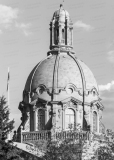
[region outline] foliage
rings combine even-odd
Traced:
[[[114,152],[113,152],[110,144],[104,146],[100,146],[98,149],[98,160],[103,160],[107,159],[110,160],[114,160]]]
[[[21,151],[14,146],[13,147],[13,143],[12,141],[8,141],[7,139],[8,133],[9,133],[13,130],[14,126],[14,120],[9,120],[9,113],[10,115],[8,107],[6,104],[7,104],[6,99],[3,95],[1,98],[0,96],[0,136],[1,134],[0,141],[0,160],[22,160],[22,158],[20,156]]]
[[[80,146],[72,141],[73,140],[68,139],[67,140],[59,141],[51,142],[53,141],[48,142],[47,149],[46,153],[43,158],[45,160],[78,160],[78,154],[77,154],[79,150]]]
[[[99,158],[97,159],[102,160],[106,159],[110,160],[114,160],[114,132],[111,132],[113,131],[108,129],[107,132],[108,132],[107,135],[108,139],[107,143],[103,143],[105,144],[101,146],[101,144],[99,147],[97,151],[98,152],[98,156]]]
[[[20,157],[21,151],[14,146],[13,147],[13,142],[12,141],[8,142],[10,141],[6,142],[2,140],[0,140],[0,160],[22,160],[24,159]]]
[[[7,105],[5,104],[7,104],[6,99],[3,95],[1,98],[0,96],[0,130],[2,134],[2,140],[6,140],[7,138],[8,133],[9,133],[13,130],[14,126],[13,127],[14,123],[14,120],[11,120],[10,122],[9,117],[9,110]]]
[[[105,139],[105,141],[98,139],[100,140],[96,139],[98,140],[93,140],[89,143],[84,144],[83,149],[83,155],[82,153],[83,160],[96,160],[97,157],[97,160],[108,160],[106,159],[110,160],[114,160],[114,141],[111,141],[112,138],[111,137],[107,137],[107,142]]]
[[[101,139],[93,139],[93,138],[88,141],[84,140],[83,139],[79,141],[75,141],[75,139],[70,138],[64,139],[60,138],[55,140],[51,139],[53,140],[48,141],[47,148],[43,157],[43,160],[80,160],[80,158],[81,156],[83,160],[105,160],[106,159],[110,160],[114,160],[114,141],[108,141],[109,138],[110,140],[110,137],[107,137],[107,142]],[[105,134],[104,137],[106,136]],[[73,134],[73,131],[72,132]]]
[[[75,141],[72,135],[75,135],[76,131],[74,130],[69,130],[68,133],[69,136],[67,138],[63,137],[65,138],[62,137],[63,133],[64,132],[60,132],[61,136],[57,138],[56,139],[54,134],[52,137],[52,139],[48,140],[47,145],[43,158],[43,160],[80,160],[80,159],[82,152],[81,153],[82,149],[82,145],[81,141],[75,139]]]

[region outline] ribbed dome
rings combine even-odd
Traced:
[[[95,88],[97,91],[98,93],[98,87],[95,79],[93,74],[89,68],[85,65],[85,63],[78,59],[77,59],[75,54],[71,56],[64,52],[65,53],[55,54],[54,54],[44,60],[36,65],[37,66],[33,69],[28,78],[25,86],[25,90],[30,92],[38,88],[39,85],[43,85],[48,89],[53,89],[58,88],[63,89],[69,84],[73,84],[76,88],[81,89],[83,84],[82,83],[82,78],[85,83],[85,89],[88,90],[92,90],[92,88]],[[83,72],[83,76],[81,75],[81,71]],[[81,66],[81,70],[80,72],[80,68]]]
[[[97,96],[98,94],[98,87],[95,79],[94,76],[91,71],[81,60],[77,59],[76,54],[72,51],[73,37],[73,24],[69,18],[69,13],[65,10],[64,10],[62,5],[60,5],[60,9],[54,12],[54,14],[52,20],[50,24],[50,48],[51,50],[47,53],[52,55],[49,56],[44,60],[37,64],[30,74],[27,80],[24,91],[23,95],[27,95],[28,98],[24,98],[28,100],[31,97],[31,101],[33,101],[38,98],[48,101],[61,101],[61,100],[69,97],[70,96],[74,96],[74,98],[78,98],[82,101],[82,97],[83,93],[90,95],[95,92]],[[96,98],[96,96],[94,96],[94,101]],[[30,97],[29,96],[28,96],[30,92]],[[92,90],[94,89],[95,91]],[[82,96],[80,97],[77,96]]]

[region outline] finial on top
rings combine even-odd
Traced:
[[[63,6],[63,4],[60,4],[60,8],[64,7]]]

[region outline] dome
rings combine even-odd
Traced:
[[[38,98],[48,101],[56,100],[60,101],[63,99],[68,98],[68,96],[72,96],[75,98],[80,98],[82,101],[83,93],[88,94],[91,96],[93,92],[97,94],[94,95],[98,95],[98,88],[97,83],[92,72],[91,71],[84,62],[78,59],[77,60],[76,54],[72,51],[73,47],[73,24],[72,24],[70,19],[69,18],[69,13],[65,10],[64,10],[62,5],[60,5],[60,9],[54,12],[52,22],[51,20],[50,27],[50,49],[52,49],[48,52],[48,56],[43,60],[37,64],[30,74],[27,80],[24,91],[23,96],[27,94],[27,101],[28,101],[30,97],[32,102],[33,101]],[[94,96],[94,101],[96,97],[97,96]],[[28,94],[29,92],[30,96],[29,98]],[[81,98],[79,97],[78,97],[80,94]]]
[[[96,80],[93,74],[86,64],[82,61],[78,59],[77,59],[75,54],[72,54],[72,56],[64,52],[63,52],[59,54],[54,54],[50,56],[49,56],[44,60],[37,64],[30,74],[28,78],[25,86],[25,90],[29,92],[31,92],[35,90],[40,86],[45,86],[46,90],[55,90],[56,88],[60,89],[64,89],[66,88],[68,84],[72,84],[74,86],[78,89],[82,89],[83,88],[83,84],[82,81],[84,81],[85,86],[85,90],[91,91],[94,88],[98,93],[98,88]],[[84,74],[82,75],[81,76],[81,71]],[[57,52],[56,50],[55,52]]]

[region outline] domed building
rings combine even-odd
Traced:
[[[98,134],[104,131],[103,125],[101,122],[103,107],[101,100],[99,96],[99,91],[97,83],[95,78],[92,72],[84,62],[77,58],[76,54],[73,50],[73,24],[71,20],[68,12],[60,4],[60,9],[56,10],[53,15],[52,19],[50,23],[50,51],[47,53],[47,57],[38,63],[33,69],[29,75],[27,80],[25,86],[23,93],[23,100],[19,103],[19,108],[22,114],[21,121],[22,121],[17,133],[18,137],[20,137],[20,131],[22,128],[22,136],[20,141],[24,143],[30,141],[38,139],[38,137],[35,139],[32,137],[36,135],[40,137],[44,136],[49,131],[59,132],[60,131],[68,131],[70,127],[70,129],[81,129],[85,131],[89,131]]]

